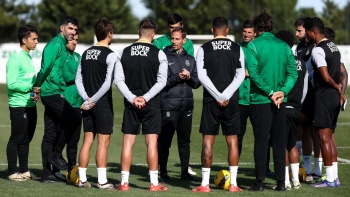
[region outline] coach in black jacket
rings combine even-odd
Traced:
[[[186,52],[183,48],[183,46],[186,41],[186,32],[184,28],[180,27],[174,29],[171,34],[171,39],[172,45],[165,48],[164,51],[168,60],[168,77],[166,87],[162,90],[161,95],[162,125],[162,130],[158,140],[158,148],[160,171],[160,177],[161,181],[169,181],[171,180],[167,173],[167,164],[169,153],[169,151],[175,130],[177,131],[178,145],[178,149],[181,165],[181,180],[193,180],[193,178],[188,172],[190,152],[190,137],[192,125],[192,111],[194,107],[192,88],[197,89],[200,85],[197,73],[195,59]]]

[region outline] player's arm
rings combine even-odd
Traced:
[[[308,89],[308,79],[309,81],[308,77],[308,73],[306,70],[304,79],[303,84],[303,92],[302,96],[301,103],[303,103],[306,97]]]
[[[194,66],[193,70],[190,72],[190,76],[191,76],[189,80],[186,81],[186,82],[192,89],[196,89],[200,87],[201,85],[200,81],[199,81],[197,69],[196,62],[193,58]]]
[[[236,91],[240,86],[245,78],[245,57],[242,49],[240,46],[240,59],[239,57],[240,66],[236,68],[236,74],[233,80],[229,86],[224,90],[222,94],[226,100],[230,99]]]
[[[91,103],[97,103],[102,96],[106,94],[106,93],[111,87],[112,82],[114,77],[114,71],[116,63],[118,58],[117,54],[113,52],[108,55],[106,59],[107,69],[105,80],[102,85],[96,93],[91,97],[90,102]],[[86,101],[83,103],[87,106],[89,105],[88,101]]]
[[[342,85],[341,93],[344,94],[345,94],[348,82],[348,75],[345,65],[344,67],[344,63],[341,63],[340,68],[341,73],[340,74],[340,81]]]
[[[61,53],[61,47],[59,43],[51,43],[46,46],[43,52],[41,64],[41,68],[38,74],[37,73],[37,78],[35,83],[34,86],[37,87],[41,87],[44,82],[51,71],[55,61],[60,53]]]
[[[199,80],[203,86],[210,94],[210,95],[214,97],[216,101],[220,101],[223,102],[224,100],[222,95],[216,88],[210,79],[207,74],[207,70],[204,67],[204,51],[202,47],[200,47],[197,52],[196,59],[196,63],[197,67],[198,75]]]
[[[247,50],[245,54],[246,55],[245,64],[247,68],[250,78],[258,88],[262,90],[265,94],[267,96],[273,96],[271,95],[275,92],[274,91],[270,86],[269,87],[266,83],[262,78],[259,73],[258,61],[256,60],[257,53],[255,45],[251,42],[249,42],[247,46]]]
[[[83,84],[83,80],[81,72],[81,59],[80,62],[78,66],[76,75],[75,84],[76,84],[79,95],[83,98],[84,101],[86,101],[90,98],[89,97],[86,92]]]
[[[29,83],[27,84],[19,82],[18,77],[19,79],[19,72],[22,65],[21,61],[19,59],[17,55],[16,58],[11,58],[13,57],[11,54],[11,56],[7,63],[6,68],[6,80],[7,88],[10,90],[19,92],[24,93],[30,92],[32,89],[32,84]],[[13,53],[17,53],[17,50],[16,52]]]
[[[328,72],[327,65],[327,63],[325,59],[325,54],[323,49],[319,47],[315,47],[312,51],[312,61],[316,64],[318,71],[319,71],[322,78],[326,83],[328,86],[332,87],[337,90],[338,90],[339,94],[341,91],[341,86],[340,84],[336,84],[332,78],[330,76]]]
[[[168,66],[168,62],[166,56],[164,52],[160,50],[158,54],[158,58],[160,63],[159,69],[157,75],[157,81],[147,93],[143,95],[144,100],[147,102],[153,98],[155,96],[166,86],[167,80]]]
[[[296,65],[295,58],[291,49],[289,48],[288,47],[287,55],[286,76],[285,81],[284,79],[284,84],[280,90],[281,91],[285,94],[283,95],[288,95],[292,88],[293,88],[298,77],[298,72],[296,68]]]
[[[122,94],[126,99],[128,101],[131,103],[133,102],[133,101],[137,96],[132,93],[129,89],[125,83],[125,77],[123,69],[121,62],[121,58],[123,53],[123,50],[120,55],[119,55],[117,59],[115,71],[114,76],[114,82],[116,86]]]

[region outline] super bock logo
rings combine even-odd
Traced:
[[[230,48],[232,43],[231,42],[231,41],[222,40],[218,40],[216,41],[212,41],[211,43],[213,47],[213,50],[231,50]]]
[[[132,46],[131,51],[131,56],[146,56],[147,58],[147,53],[148,53],[150,49],[151,48],[146,46],[140,45],[135,45],[137,46]]]
[[[186,60],[185,62],[186,66],[190,66],[190,64],[189,60]]]
[[[101,51],[99,50],[91,49],[93,50],[87,50],[86,55],[86,60],[92,59],[93,60],[97,60],[99,55],[100,55]]]

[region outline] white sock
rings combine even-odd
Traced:
[[[237,178],[238,166],[229,166],[230,178],[230,184],[234,184],[232,185],[237,186]]]
[[[107,171],[106,168],[97,168],[98,179],[98,183],[100,184],[104,184],[108,182],[106,174]]]
[[[289,173],[289,167],[287,166],[285,166],[285,184],[290,184]]]
[[[124,183],[129,183],[129,178],[130,172],[126,171],[121,171],[121,185],[124,185]]]
[[[159,182],[158,181],[158,170],[154,171],[149,170],[151,171],[149,171],[150,177],[150,182],[154,185],[152,186],[157,186]]]
[[[203,168],[202,166],[202,181],[201,185],[204,187],[209,184],[210,174],[210,170],[212,169],[208,168]]]
[[[304,158],[304,166],[306,170],[307,175],[308,174],[311,174],[311,156],[303,156]]]
[[[299,179],[299,163],[293,163],[289,164],[291,165],[292,176],[293,178],[293,182],[300,182]]]
[[[87,180],[86,174],[87,170],[87,168],[84,168],[78,167],[79,175],[79,180],[82,182],[86,182]]]
[[[323,159],[321,158],[314,158],[314,173],[317,175],[322,176],[322,169]]]
[[[296,145],[299,155],[302,155],[302,141],[296,141]]]
[[[334,182],[335,178],[334,177],[334,171],[332,166],[325,166],[326,172],[326,180],[330,182]]]
[[[332,162],[332,166],[334,173],[334,178],[337,179],[338,177],[338,162]]]

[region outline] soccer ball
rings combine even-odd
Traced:
[[[67,171],[66,174],[66,178],[67,182],[73,184],[77,184],[79,181],[79,172],[77,164],[71,171]]]
[[[304,167],[300,167],[299,170],[299,179],[300,183],[301,181],[305,181],[306,179],[306,169]],[[289,174],[290,179],[292,179],[293,178],[292,173],[291,171]]]
[[[215,177],[214,180],[215,185],[219,188],[224,190],[228,190],[228,189],[230,185],[230,172],[229,172],[226,170],[222,170],[218,172]]]

